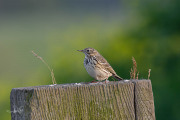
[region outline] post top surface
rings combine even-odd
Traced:
[[[26,87],[14,88],[11,90],[26,90],[24,89],[28,90],[32,90],[38,88],[50,88],[54,87],[52,88],[57,87],[57,88],[60,87],[71,87],[75,86],[73,87],[82,86],[92,86],[101,85],[105,85],[120,84],[124,84],[142,82],[150,82],[150,80],[143,79],[141,80],[129,80],[115,81],[110,81],[107,83],[102,82],[92,83],[87,82],[75,83],[58,84],[54,85],[48,85],[34,86]]]

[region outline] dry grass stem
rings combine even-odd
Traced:
[[[135,59],[136,58],[132,57],[133,65],[133,79],[137,78],[136,77],[137,68],[137,64]]]
[[[51,69],[49,65],[45,62],[43,58],[39,56],[33,51],[32,50],[33,55],[39,59],[46,65],[49,70],[50,71],[53,84],[57,84],[56,80],[55,79],[53,69]]]
[[[136,61],[134,57],[132,57],[133,64],[133,68],[131,68],[130,77],[130,79],[138,79],[139,71],[137,74],[137,65]]]
[[[148,79],[149,81],[151,69],[149,69],[148,74]]]
[[[130,78],[131,80],[133,77],[133,71],[131,67]]]
[[[139,73],[138,71],[136,78],[138,80]]]

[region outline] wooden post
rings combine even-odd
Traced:
[[[129,81],[119,81],[115,82],[113,81],[106,84],[102,83],[88,83],[90,84],[84,83],[63,84],[52,86],[43,86],[20,88],[16,88],[12,89],[10,98],[11,106],[11,119],[14,120],[75,120],[73,119],[80,120],[119,120],[117,119],[124,120],[155,120],[154,103],[152,89],[150,80],[131,80]]]

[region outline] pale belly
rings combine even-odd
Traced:
[[[103,80],[108,79],[108,76],[109,78],[112,74],[109,72],[105,70],[97,68],[93,68],[93,67],[88,65],[84,65],[86,69],[86,70],[90,76],[96,79],[97,80]]]

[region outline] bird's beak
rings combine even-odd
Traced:
[[[78,50],[76,51],[83,52],[83,50],[82,50]]]

